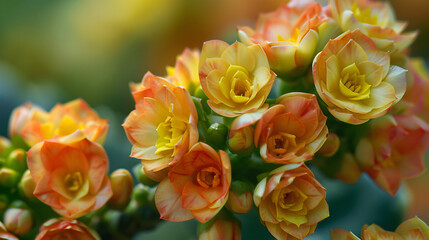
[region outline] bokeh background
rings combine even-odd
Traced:
[[[31,101],[49,110],[58,102],[64,102],[77,98],[83,98],[105,118],[109,118],[111,128],[106,146],[112,169],[121,167],[130,168],[139,161],[128,157],[131,148],[120,125],[126,116],[134,107],[127,83],[140,81],[143,75],[148,71],[161,76],[166,74],[165,67],[174,64],[176,56],[187,47],[200,49],[203,42],[212,39],[221,39],[231,42],[236,41],[236,25],[253,25],[259,13],[273,10],[286,0],[121,0],[79,0],[69,1],[37,0],[24,0],[16,1],[0,0],[0,135],[6,136],[9,116],[13,108],[27,101]],[[358,234],[363,223],[376,223],[393,231],[402,219],[417,215],[429,224],[429,173],[406,182],[397,196],[393,198],[382,192],[364,175],[357,184],[348,185],[316,173],[317,177],[328,190],[328,199],[331,210],[331,218],[322,222],[314,235],[307,239],[328,239],[330,228],[345,228]],[[409,30],[419,29],[420,34],[411,51],[412,55],[429,59],[429,25],[429,0],[390,0],[399,19],[409,21]],[[139,234],[135,239],[195,239],[196,221],[183,223],[163,223],[156,229]],[[269,238],[269,234],[259,222],[255,210],[243,216],[243,239]]]

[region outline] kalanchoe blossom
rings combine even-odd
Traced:
[[[167,72],[168,76],[167,77],[174,85],[178,86],[182,86],[186,88],[191,95],[195,95],[195,90],[200,86],[199,73],[199,68],[200,52],[197,50],[193,50],[186,48],[181,55],[177,56],[176,62],[174,67],[170,66],[167,67]]]
[[[276,11],[260,15],[256,24],[256,28],[252,29],[248,27],[239,27],[239,37],[242,42],[247,45],[260,44],[263,48],[267,55],[272,69],[279,74],[293,76],[302,73],[311,63],[319,43],[319,31],[327,31],[328,24],[328,18],[323,14],[321,5],[311,0],[294,0],[286,4],[281,5]]]
[[[303,164],[289,164],[276,169],[269,173],[269,176],[260,181],[256,187],[254,193],[254,204],[258,207],[261,220],[276,239],[303,239],[314,232],[318,223],[329,216],[328,206],[326,200],[326,191],[314,177],[313,173]]]
[[[64,104],[58,104],[48,113],[39,107],[29,103],[27,103],[15,109],[11,116],[9,126],[9,132],[11,137],[17,135],[21,136],[28,145],[32,146],[38,143],[56,136],[66,136],[71,134],[80,129],[90,141],[95,141],[100,144],[104,143],[107,135],[108,127],[108,122],[106,119],[102,119],[88,106],[86,102],[81,99],[78,99]]]
[[[271,71],[266,55],[260,45],[245,46],[241,43],[237,42],[231,45],[219,40],[213,40],[204,43],[201,53],[200,62],[200,68],[199,72],[202,89],[209,99],[207,102],[212,109],[217,113],[223,116],[230,117],[235,117],[247,113],[256,111],[263,106],[277,75]]]
[[[40,229],[40,233],[37,235],[36,240],[40,240],[63,239],[69,239],[90,240],[101,240],[101,239],[97,232],[91,229],[84,224],[76,220],[56,219],[51,219],[46,222],[42,225]]]
[[[198,220],[203,223],[213,218],[224,206],[228,198],[228,194],[231,181],[231,169],[229,157],[224,151],[217,152],[207,144],[199,142],[192,147],[188,153],[183,156],[182,160],[176,163],[171,169],[169,173],[169,177],[164,179],[159,185],[155,194],[155,202],[162,219],[170,221],[177,222],[189,220],[195,217]]]
[[[371,122],[371,128],[369,134],[358,143],[356,150],[356,158],[361,168],[368,173],[375,183],[390,194],[395,195],[399,188],[401,180],[417,176],[425,171],[424,162],[424,157],[425,153],[429,147],[429,125],[417,117],[413,116],[393,116],[387,115]]]
[[[85,138],[85,134],[81,131],[77,131],[73,134],[62,138],[56,137],[37,144],[28,151],[27,161],[30,172],[36,184],[34,195],[44,203],[50,206],[58,213],[67,218],[78,218],[102,207],[112,196],[112,192],[109,179],[107,174],[109,162],[105,151],[102,146]]]
[[[364,240],[385,239],[398,240],[425,240],[429,239],[429,227],[421,220],[417,217],[408,220],[399,225],[395,232],[386,231],[381,228],[375,224],[369,225],[364,225],[361,231],[361,239]],[[342,229],[337,229],[335,230],[331,230],[331,240],[360,240],[352,233]]]
[[[170,164],[182,158],[183,154],[187,152],[198,140],[198,133],[197,124],[198,118],[196,110],[191,98],[186,89],[180,86],[176,86],[167,80],[147,73],[144,77],[140,85],[134,84],[131,85],[132,94],[136,103],[136,109],[129,114],[123,125],[128,138],[133,145],[131,153],[131,157],[141,159],[145,171],[149,177],[160,182],[166,176]]]
[[[263,160],[267,162],[281,164],[298,163],[312,159],[314,155],[322,146],[327,139],[328,131],[326,124],[326,118],[320,109],[315,95],[306,93],[289,93],[281,96],[277,99],[277,104],[266,110],[257,124],[255,132],[255,145],[260,147],[260,154]]]
[[[360,124],[383,115],[388,112],[392,105],[400,100],[404,94],[406,89],[406,70],[399,67],[390,65],[390,57],[388,53],[379,51],[372,40],[358,29],[351,32],[349,31],[336,38],[335,40],[330,40],[323,50],[315,58],[313,64],[313,76],[316,89],[321,99],[327,104],[329,112],[338,119],[344,122],[352,124]]]
[[[329,0],[329,5],[332,16],[339,24],[344,31],[351,30],[360,29],[364,34],[369,36],[380,50],[392,52],[401,51],[411,45],[417,36],[417,31],[406,33],[402,33],[406,27],[407,23],[398,21],[395,18],[395,14],[389,3],[372,0]]]

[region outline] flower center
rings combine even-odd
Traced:
[[[352,11],[357,20],[362,23],[365,23],[373,25],[377,25],[378,23],[378,17],[377,15],[371,16],[371,9],[369,8],[364,9],[366,10],[361,10],[357,4],[355,2],[352,7]]]
[[[278,39],[276,40],[281,41],[287,41],[293,43],[297,43],[298,45],[298,41],[300,32],[299,28],[295,28],[291,33],[289,38],[286,39],[284,38],[280,35],[278,35]]]
[[[219,170],[213,167],[208,167],[201,169],[197,174],[197,181],[200,185],[201,186],[207,189],[216,187],[217,186],[220,184],[220,178],[221,174]]]
[[[291,134],[285,133],[279,133],[281,134],[276,134],[268,138],[268,149],[277,156],[279,156],[287,152],[289,147],[294,148],[292,147],[296,147],[296,136]]]
[[[234,65],[230,65],[225,75],[221,79],[219,83],[221,91],[225,97],[230,98],[237,103],[244,103],[250,100],[252,93],[252,89],[251,80],[248,71],[243,67]]]
[[[339,80],[339,85],[340,91],[343,95],[351,100],[359,100],[368,99],[370,96],[370,90],[371,86],[365,80],[365,75],[361,74],[355,63],[354,63],[342,69],[341,78],[340,82]]]
[[[160,122],[156,130],[159,136],[157,140],[156,145],[157,149],[155,153],[162,155],[169,155],[174,156],[177,150],[173,148],[177,142],[181,139],[187,129],[186,123],[172,116],[167,116],[164,122]]]
[[[80,124],[74,120],[74,119],[67,115],[65,117],[61,119],[60,123],[56,127],[53,122],[48,122],[41,125],[41,130],[42,136],[46,139],[52,138],[56,135],[63,136],[69,135],[73,133],[77,130],[80,129],[84,129],[85,126],[81,123]]]
[[[74,192],[78,191],[81,187],[83,183],[83,181],[82,176],[80,172],[74,172],[66,175],[64,179],[65,185],[68,190],[72,192]]]
[[[307,222],[307,208],[305,202],[308,196],[298,188],[294,186],[289,186],[287,187],[273,192],[272,199],[273,202],[276,206],[276,211],[277,219],[281,219],[287,222],[292,223],[298,226]]]

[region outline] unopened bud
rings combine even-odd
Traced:
[[[33,192],[34,192],[36,185],[36,184],[33,179],[29,170],[27,170],[23,175],[19,184],[19,188],[21,195],[25,197],[26,198],[30,199],[34,198]]]
[[[0,136],[0,154],[4,152],[6,150],[11,146],[11,142],[9,141],[10,140],[2,136]]]
[[[233,212],[243,214],[241,213],[246,213],[251,209],[253,202],[253,196],[250,185],[244,182],[240,181],[233,181],[231,185],[231,186],[228,199],[226,204],[226,208]]]
[[[149,187],[142,184],[139,184],[135,186],[133,190],[133,199],[135,199],[138,204],[138,205],[143,206],[148,204],[149,202],[149,193],[150,189]]]
[[[4,219],[5,225],[7,230],[12,233],[16,235],[21,236],[25,234],[29,231],[30,231],[33,226],[33,217],[31,211],[27,209],[11,208],[10,208],[5,212]]]
[[[0,169],[0,185],[5,187],[10,188],[16,186],[20,178],[20,174],[18,172],[14,170],[9,168],[4,167]]]
[[[6,228],[2,222],[0,222],[0,239],[3,240],[20,240],[12,234],[8,232]]]
[[[362,172],[356,161],[354,156],[350,153],[346,153],[342,155],[341,160],[341,165],[339,170],[336,174],[335,177],[346,183],[351,184],[357,182],[362,173]]]
[[[118,169],[111,174],[110,177],[111,186],[113,194],[110,200],[109,201],[109,206],[115,209],[122,209],[126,207],[130,200],[133,188],[133,180],[131,175],[128,170],[122,169]]]
[[[137,164],[137,165],[133,167],[133,172],[134,174],[137,178],[139,182],[147,186],[154,186],[158,184],[159,183],[155,181],[148,177],[143,168],[142,164]]]
[[[198,226],[198,240],[210,240],[214,239],[231,240],[241,240],[241,231],[239,222],[235,218],[231,217],[227,218],[228,217],[220,217],[208,222],[203,224],[201,222]]]
[[[14,149],[9,155],[7,159],[6,166],[9,168],[16,170],[16,171],[21,173],[25,170],[26,166],[26,154],[24,150],[22,149]]]
[[[325,142],[318,152],[318,154],[325,157],[329,157],[334,155],[338,150],[340,145],[340,141],[339,137],[335,134],[333,133],[329,133],[327,140]]]
[[[221,123],[213,123],[208,129],[206,139],[207,137],[207,142],[209,145],[221,148],[226,145],[225,144],[227,139],[228,131],[228,127],[225,125]]]
[[[228,141],[228,146],[232,153],[239,153],[246,152],[252,149],[253,145],[253,142],[254,130],[252,126],[248,126],[235,131],[230,131]]]

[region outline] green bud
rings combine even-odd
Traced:
[[[0,136],[0,154],[4,153],[9,147],[10,149],[11,143],[12,142],[8,141],[10,140],[2,136]]]
[[[203,99],[207,99],[207,97],[204,92],[202,88],[201,87],[200,85],[199,87],[194,90],[194,94],[192,94],[196,97]]]
[[[24,172],[27,167],[26,166],[26,154],[24,150],[22,149],[14,149],[9,155],[7,159],[7,161],[5,165],[10,168],[16,170],[16,171],[21,173]]]
[[[133,199],[135,199],[138,204],[138,205],[143,206],[148,204],[149,202],[149,193],[150,189],[149,187],[142,184],[139,184],[135,186],[133,190]]]
[[[19,190],[22,196],[26,197],[24,198],[32,199],[36,196],[33,195],[33,193],[36,187],[36,184],[33,179],[29,170],[27,170],[23,175],[19,184]]]
[[[29,207],[24,201],[20,200],[14,200],[14,202],[13,200],[9,206],[11,208],[29,209]]]
[[[11,188],[17,185],[20,179],[20,174],[16,171],[12,169],[4,167],[0,169],[0,186],[5,186],[3,187]]]
[[[133,167],[133,173],[136,177],[140,183],[144,184],[144,185],[152,187],[157,185],[159,183],[149,178],[144,171],[143,168],[142,164],[137,164],[137,165]]]
[[[218,148],[223,148],[225,145],[227,139],[228,133],[228,127],[225,125],[221,123],[214,123],[208,128],[207,133],[207,141],[209,145],[214,146]]]

